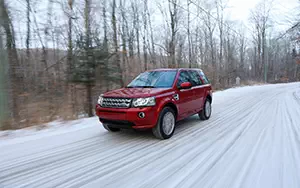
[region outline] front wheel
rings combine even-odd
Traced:
[[[208,99],[205,100],[207,101],[205,101],[203,109],[198,113],[200,114],[198,114],[201,120],[208,120],[210,118],[212,110],[211,103],[212,102]]]
[[[158,138],[164,140],[162,139],[167,139],[171,137],[174,133],[175,129],[176,119],[175,113],[173,109],[169,107],[165,107],[161,112],[159,117],[157,125],[152,130],[153,134]]]

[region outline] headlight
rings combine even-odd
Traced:
[[[151,97],[147,98],[140,98],[134,99],[132,103],[133,105],[133,107],[142,107],[155,106],[156,104],[155,97]]]
[[[102,106],[103,100],[103,98],[101,94],[98,99],[98,103],[101,107]]]

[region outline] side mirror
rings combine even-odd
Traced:
[[[193,85],[189,82],[185,82],[181,84],[179,89],[190,89],[192,86]]]

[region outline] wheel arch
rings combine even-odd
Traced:
[[[209,93],[206,97],[206,99],[210,100],[211,104],[212,102],[212,97]]]
[[[165,103],[161,109],[161,110],[165,108],[165,107],[169,107],[173,109],[175,113],[176,119],[178,118],[178,111],[177,107],[174,103],[170,102],[166,102],[168,103]]]

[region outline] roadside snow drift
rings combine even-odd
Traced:
[[[12,136],[0,137],[0,188],[42,188],[59,187],[63,188],[74,187],[102,188],[107,187],[126,187],[130,188],[143,187],[188,187],[203,188],[207,187],[230,188],[251,188],[255,187],[272,188],[300,188],[300,82],[291,84],[283,84],[237,88],[215,93],[213,97],[213,113],[211,119],[207,121],[201,121],[195,116],[179,123],[174,135],[171,139],[163,141],[155,139],[150,132],[123,131],[119,133],[109,133],[104,130],[96,118],[85,119],[66,123],[66,125],[38,132],[20,131]]]

